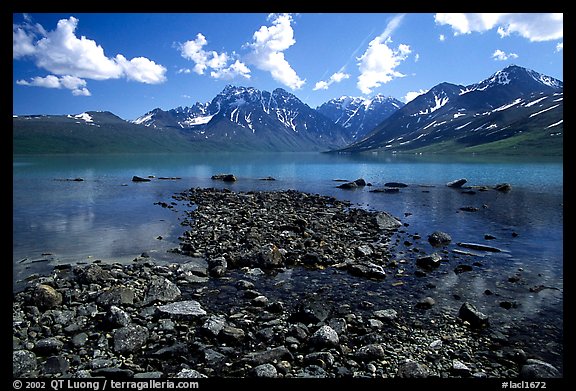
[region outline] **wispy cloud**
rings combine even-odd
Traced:
[[[273,24],[270,26],[261,26],[253,35],[253,41],[245,46],[251,49],[250,53],[246,57],[246,61],[259,69],[270,73],[273,79],[294,90],[300,88],[305,84],[305,80],[301,79],[284,56],[284,52],[289,48],[296,43],[292,26],[292,16],[289,14],[269,14],[268,19]]]
[[[42,87],[46,88],[67,89],[71,90],[71,93],[76,96],[89,96],[91,95],[90,91],[86,88],[86,81],[77,77],[66,75],[68,76],[58,77],[54,75],[49,75],[45,77],[33,77],[30,81],[22,80],[16,80],[18,85]]]
[[[563,50],[563,42],[561,42],[557,44],[556,47],[556,52],[564,51]]]
[[[383,33],[378,36],[370,42],[367,49],[362,56],[358,58],[358,68],[360,72],[358,79],[357,86],[363,94],[367,94],[371,93],[373,89],[379,87],[383,83],[387,83],[396,78],[406,76],[395,69],[408,57],[411,52],[409,45],[401,44],[396,48],[389,46],[392,42],[391,35],[396,28],[400,25],[404,15],[400,15],[393,18],[387,25]]]
[[[52,74],[45,77],[36,77],[27,82],[22,80],[17,84],[50,88],[66,88],[71,89],[74,95],[89,95],[89,91],[84,87],[87,82],[79,83],[80,79],[104,80],[122,78],[148,84],[158,84],[166,81],[166,68],[145,57],[137,57],[130,60],[119,54],[112,58],[106,56],[103,48],[94,41],[82,36],[78,38],[75,33],[79,22],[78,18],[72,17],[59,20],[55,30],[47,31],[39,24],[32,24],[30,16],[25,16],[25,23],[18,25],[13,25],[13,59],[32,59],[37,67],[47,70]],[[68,87],[69,83],[80,86],[80,88],[72,88]]]
[[[329,81],[318,81],[315,85],[313,89],[314,91],[322,89],[327,90],[331,84],[332,85],[334,83],[338,83],[345,79],[349,79],[350,75],[341,71],[335,73],[327,80]]]
[[[454,31],[454,35],[467,34],[475,32],[483,32],[496,28],[498,33],[502,38],[513,34],[517,34],[531,41],[536,42],[563,39],[563,13],[439,13],[434,16],[436,24],[445,25],[449,25]]]
[[[496,49],[492,55],[492,58],[497,61],[505,61],[511,59],[515,59],[519,57],[516,53],[506,53],[500,49]]]
[[[219,53],[215,51],[207,51],[203,48],[209,43],[203,34],[198,33],[195,39],[187,41],[181,44],[176,44],[182,56],[183,57],[194,62],[193,72],[203,76],[208,69],[210,72],[210,76],[216,79],[221,79],[230,80],[238,76],[250,79],[250,70],[245,64],[237,60],[232,64],[228,65],[233,58],[225,52]],[[182,69],[177,73],[190,73],[189,69]]]

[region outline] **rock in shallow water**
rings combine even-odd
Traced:
[[[194,300],[183,301],[175,302],[164,305],[157,307],[157,309],[161,314],[165,314],[175,318],[191,319],[206,315],[208,313],[201,307],[200,303]]]

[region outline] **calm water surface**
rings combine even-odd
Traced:
[[[57,264],[91,262],[95,260],[129,262],[145,251],[158,261],[179,262],[185,257],[166,251],[177,247],[185,227],[180,225],[188,205],[175,201],[171,196],[192,187],[225,187],[236,191],[293,189],[350,200],[355,206],[373,210],[384,210],[398,217],[404,224],[403,230],[410,239],[417,235],[422,238],[417,244],[421,253],[438,251],[428,244],[426,237],[437,229],[449,233],[453,240],[448,250],[458,249],[457,242],[474,242],[503,249],[500,253],[476,252],[479,265],[473,271],[460,274],[453,273],[454,263],[438,269],[433,280],[435,308],[456,311],[463,300],[468,300],[491,315],[495,325],[516,338],[532,338],[532,350],[558,367],[562,367],[563,313],[563,164],[561,159],[541,160],[526,158],[445,157],[378,155],[356,156],[309,153],[259,154],[216,153],[187,155],[13,156],[13,286],[16,291],[23,287],[25,278],[35,273],[44,273]],[[430,294],[430,280],[414,278],[400,287],[390,286],[394,278],[379,282],[350,280],[350,286],[359,291],[340,294],[379,301],[396,309],[403,300],[408,303]],[[286,289],[286,294],[318,284],[330,284],[334,271],[306,271],[295,268],[270,279],[270,298]],[[446,187],[446,182],[465,177],[469,186],[511,183],[512,191],[504,194],[493,190],[468,194]],[[374,186],[351,190],[338,189],[336,179],[354,180],[362,177]],[[383,187],[386,182],[403,182],[409,186],[394,194],[376,193],[369,190]],[[211,175],[232,172],[239,180],[230,184],[211,180]],[[132,182],[133,175],[153,177],[150,182]],[[509,311],[498,306],[501,301],[514,302],[515,308]],[[477,212],[464,212],[459,209],[468,206],[479,208]],[[528,288],[538,286],[552,287],[535,293]],[[509,276],[521,276],[519,283],[509,283]],[[173,208],[162,208],[157,202],[172,203]],[[263,181],[264,177],[274,177],[276,181]],[[497,294],[485,295],[487,289]],[[487,241],[485,234],[496,238]]]
[[[298,154],[246,154],[221,153],[194,155],[15,156],[13,160],[13,249],[14,279],[21,278],[44,262],[73,262],[94,259],[109,259],[130,258],[145,251],[153,251],[158,258],[164,256],[166,249],[177,246],[179,236],[183,230],[179,223],[182,214],[153,204],[157,202],[172,202],[171,195],[192,187],[228,187],[237,191],[295,189],[315,193],[333,195],[370,209],[385,210],[395,215],[424,237],[438,228],[450,233],[455,241],[479,241],[485,232],[501,238],[498,245],[513,246],[518,259],[529,255],[561,275],[562,270],[563,184],[563,167],[561,161],[540,161],[499,158],[488,160],[478,157],[456,159],[421,156],[357,156],[308,153]],[[456,190],[446,188],[445,183],[458,178],[468,178],[468,185],[490,185],[505,182],[512,183],[513,191],[509,193],[488,192],[466,195]],[[336,179],[353,180],[363,178],[375,186],[351,191],[338,189]],[[403,182],[410,185],[397,194],[374,193],[369,190],[383,186],[387,182]],[[211,176],[219,173],[233,173],[240,179],[231,185],[211,180]],[[133,175],[154,177],[151,182],[139,183],[130,181]],[[481,207],[479,213],[458,212],[461,206]],[[511,231],[521,233],[518,238],[511,240]],[[267,176],[273,176],[277,181],[262,181]],[[181,179],[163,180],[159,177],[177,177]],[[81,177],[81,182],[69,181]]]

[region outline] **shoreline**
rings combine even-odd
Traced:
[[[34,282],[46,287],[31,286],[14,296],[14,372],[21,377],[99,376],[112,377],[290,377],[392,378],[415,377],[460,378],[497,378],[561,377],[562,366],[536,354],[541,347],[514,337],[515,329],[504,330],[495,322],[483,322],[484,316],[493,321],[498,312],[486,314],[469,302],[469,312],[461,310],[468,301],[461,299],[457,305],[441,306],[433,296],[437,279],[461,266],[482,272],[482,264],[473,256],[448,251],[446,245],[429,255],[414,250],[417,244],[428,239],[408,234],[400,219],[383,212],[368,212],[332,197],[309,194],[291,190],[270,192],[235,192],[211,188],[195,189],[174,195],[175,199],[198,206],[183,224],[188,227],[177,252],[190,256],[190,262],[161,264],[148,257],[138,257],[130,264],[99,263],[59,266],[52,276],[40,277]],[[546,287],[535,294],[555,294]]]

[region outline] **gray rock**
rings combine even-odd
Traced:
[[[112,305],[132,305],[134,302],[134,298],[135,298],[133,290],[129,288],[121,286],[115,286],[101,293],[96,300],[98,304],[104,307],[108,307]]]
[[[402,226],[402,222],[398,219],[385,211],[377,212],[375,219],[379,229],[384,230],[394,230],[401,226]]]
[[[459,179],[451,181],[446,184],[446,186],[453,188],[461,188],[467,181],[467,179],[463,178],[461,179]]]
[[[371,247],[370,245],[366,244],[364,245],[358,246],[355,250],[355,255],[358,257],[367,257],[373,254],[374,252]]]
[[[207,376],[195,370],[191,369],[183,369],[177,373],[175,377],[178,378],[207,378]]]
[[[133,353],[141,349],[146,343],[149,336],[149,332],[147,328],[136,324],[132,324],[125,327],[115,330],[113,337],[114,345],[114,351],[121,354],[128,354]]]
[[[84,268],[76,268],[75,271],[78,275],[76,276],[78,281],[84,284],[100,284],[105,283],[113,279],[112,275],[109,271],[104,269],[100,266],[96,264],[91,264]]]
[[[467,321],[473,328],[481,328],[489,326],[489,317],[483,313],[477,310],[475,306],[465,301],[462,305],[459,311],[459,316],[463,321]]]
[[[284,265],[284,257],[276,245],[272,244],[268,244],[260,248],[260,250],[258,253],[258,266],[264,269],[271,269],[281,267]]]
[[[45,362],[43,366],[44,373],[49,374],[65,374],[68,370],[70,366],[68,361],[64,357],[56,356],[50,356]]]
[[[109,310],[107,316],[107,320],[115,327],[120,327],[129,325],[131,322],[131,318],[129,314],[120,308],[114,305],[112,305]]]
[[[452,362],[452,366],[451,371],[454,375],[461,376],[469,376],[471,371],[469,367],[460,361],[455,359]]]
[[[450,235],[444,232],[440,231],[436,231],[434,232],[428,236],[428,241],[432,246],[437,247],[444,246],[450,244],[450,243],[452,239]]]
[[[358,188],[358,185],[354,182],[345,182],[347,183],[343,183],[337,186],[337,188],[344,189],[354,189]]]
[[[206,334],[213,337],[217,336],[226,324],[225,318],[220,316],[212,315],[203,323],[202,329]]]
[[[427,378],[429,375],[429,370],[427,366],[411,360],[407,360],[400,364],[397,371],[396,376],[400,378]]]
[[[329,374],[321,367],[317,365],[310,365],[296,373],[295,377],[302,378],[325,378],[329,377]]]
[[[379,279],[383,279],[386,277],[386,273],[382,266],[375,264],[371,262],[363,262],[359,263],[352,263],[348,265],[347,269],[350,274],[356,276],[368,278]]]
[[[216,174],[211,177],[212,180],[221,180],[225,182],[233,182],[237,181],[237,178],[232,174]]]
[[[157,307],[157,310],[162,314],[178,319],[192,319],[203,316],[207,314],[205,310],[201,307],[200,303],[194,300],[183,301],[175,302],[167,304]]]
[[[322,322],[326,320],[330,312],[330,309],[326,303],[317,301],[310,301],[310,302],[298,304],[295,312],[290,316],[289,321],[293,323],[300,322],[305,324]]]
[[[384,184],[385,187],[402,188],[404,188],[408,186],[407,184],[399,182],[388,182]]]
[[[41,355],[46,355],[59,352],[63,348],[64,344],[62,341],[54,337],[50,337],[48,338],[42,339],[36,342],[34,349],[35,352]]]
[[[135,182],[150,182],[151,180],[151,179],[138,176],[134,175],[132,178],[132,181]]]
[[[224,275],[228,267],[228,263],[224,257],[215,257],[217,258],[210,259],[208,262],[208,272],[210,276],[215,277],[220,277]]]
[[[256,307],[264,307],[269,304],[269,300],[266,296],[260,295],[251,300],[251,304]]]
[[[417,258],[416,263],[417,266],[421,268],[426,270],[430,270],[436,268],[440,266],[442,257],[438,254],[436,253],[432,253],[434,254],[426,255]]]
[[[71,343],[76,347],[81,347],[85,345],[88,340],[88,336],[86,333],[82,332],[77,334],[72,338]]]
[[[278,377],[278,373],[276,368],[274,365],[267,363],[269,364],[263,364],[259,365],[254,368],[253,368],[251,372],[252,376],[259,378],[274,378]]]
[[[172,301],[176,299],[181,295],[181,291],[174,283],[167,279],[163,277],[154,277],[151,281],[144,298],[144,304],[148,304],[159,301],[160,302],[168,302]]]
[[[366,362],[383,359],[387,356],[383,348],[380,344],[375,343],[363,346],[356,351],[355,356],[358,360]]]
[[[224,354],[218,352],[212,349],[206,349],[204,352],[204,361],[209,365],[212,367],[218,367],[222,365],[223,365],[227,358]]]
[[[520,371],[520,377],[523,379],[529,379],[552,378],[560,378],[561,375],[557,368],[550,364],[546,362],[540,360],[532,359],[528,359],[522,367]]]
[[[347,323],[345,319],[343,318],[333,318],[329,320],[328,324],[339,336],[343,335],[347,333]]]
[[[508,192],[512,190],[512,186],[508,183],[499,183],[501,184],[496,184],[494,187],[495,190],[502,192]]]
[[[472,249],[476,250],[492,252],[502,252],[502,250],[498,248],[491,246],[484,245],[475,243],[471,243],[459,242],[457,244],[458,246]]]
[[[252,352],[245,355],[241,360],[252,365],[257,365],[274,362],[279,362],[283,360],[291,361],[294,359],[291,352],[284,346],[277,347],[267,350]]]
[[[15,378],[22,377],[27,375],[31,375],[32,372],[36,370],[37,366],[37,360],[36,356],[33,352],[26,350],[14,350],[13,353],[13,362],[12,360],[13,375]]]
[[[243,329],[238,328],[230,325],[225,325],[220,332],[218,338],[224,342],[231,344],[236,345],[240,344],[244,339],[246,335]]]
[[[397,313],[398,312],[393,309],[383,309],[385,310],[380,310],[374,311],[374,316],[379,319],[387,321],[392,321],[396,319],[397,319]]]
[[[335,359],[334,355],[329,352],[321,351],[323,352],[314,352],[309,354],[304,357],[304,362],[309,365],[316,365],[321,367],[325,369],[334,365]]]
[[[339,346],[339,338],[337,332],[329,326],[323,324],[317,331],[313,333],[309,340],[310,347],[318,348],[330,348]]]
[[[426,297],[418,301],[417,305],[416,303],[416,308],[423,309],[428,309],[432,308],[435,304],[435,300],[431,297]]]
[[[32,302],[31,304],[41,309],[50,309],[58,306],[62,304],[62,294],[57,291],[52,287],[48,285],[42,284],[38,284],[34,290],[31,296]]]

